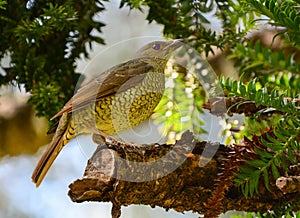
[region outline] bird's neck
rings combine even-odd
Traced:
[[[145,57],[144,61],[150,64],[156,69],[163,69],[163,71],[168,61],[168,59],[157,57]]]

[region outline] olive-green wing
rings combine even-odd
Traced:
[[[78,89],[78,90],[74,95],[58,113],[51,118],[52,119],[60,116],[66,112],[71,112],[82,108],[87,105],[95,102],[102,98],[124,91],[132,87],[141,82],[149,71],[153,70],[153,66],[148,63],[144,62],[144,59],[138,58],[126,62],[111,68],[94,78]],[[130,81],[126,83],[129,79]]]

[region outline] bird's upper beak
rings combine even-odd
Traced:
[[[181,47],[184,43],[184,39],[176,39],[171,41],[170,41],[167,46],[162,49],[165,50],[170,51],[174,51],[178,48]]]

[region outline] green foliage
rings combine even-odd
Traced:
[[[269,48],[264,48],[259,41],[255,43],[252,41],[245,46],[244,44],[239,44],[234,48],[232,52],[228,57],[234,59],[237,66],[239,66],[240,71],[246,73],[256,72],[262,74],[270,73],[273,74],[283,71],[287,72],[291,72],[300,73],[300,63],[294,62],[292,55],[285,55],[283,49],[277,51],[273,51]]]
[[[6,0],[1,0],[0,3],[0,9],[5,9],[5,4],[6,6],[7,2]]]
[[[147,0],[121,0],[121,7],[127,5],[131,8],[142,8],[142,6],[149,6],[149,12],[147,18],[150,22],[154,21],[160,24],[164,25],[164,35],[171,38],[183,38],[188,39],[190,45],[200,52],[204,51],[207,55],[210,52],[214,52],[212,48],[213,46],[222,49],[226,46],[233,46],[242,39],[246,32],[240,29],[241,24],[239,19],[241,14],[245,15],[245,11],[249,12],[247,5],[234,1],[198,1],[184,0],[180,1],[174,0],[159,1]],[[220,19],[219,21],[223,24],[224,32],[220,34],[218,34],[206,26],[210,23],[211,18],[208,14],[215,13]],[[253,26],[251,18],[254,16],[249,14],[246,19],[244,19],[246,28]],[[235,10],[230,10],[233,6]]]
[[[240,173],[236,177],[235,181],[237,185],[241,186],[243,193],[246,196],[244,197],[253,196],[254,192],[259,195],[258,188],[258,184],[260,177],[263,177],[265,186],[267,190],[271,191],[269,184],[269,176],[272,175],[274,179],[276,179],[281,176],[279,172],[281,168],[286,171],[290,171],[287,166],[291,164],[297,164],[296,156],[295,154],[300,151],[300,148],[298,140],[298,135],[300,131],[300,117],[294,117],[290,116],[283,121],[279,122],[278,128],[274,129],[274,137],[270,134],[266,134],[266,139],[263,137],[261,137],[261,142],[265,149],[261,149],[256,147],[254,149],[258,156],[258,158],[254,160],[248,160],[246,165],[240,168]],[[290,126],[296,127],[295,129],[291,129]]]
[[[201,106],[204,101],[204,91],[198,80],[197,80],[189,73],[187,74],[178,72],[176,68],[175,69],[167,70],[165,74],[166,74],[167,86],[162,99],[157,107],[153,116],[155,122],[159,123],[163,123],[163,132],[167,135],[171,143],[174,139],[178,139],[184,131],[189,130],[193,132],[197,138],[200,134],[205,133],[205,130],[200,126],[204,124],[199,116],[202,112]],[[192,88],[193,86],[197,86],[197,88]]]
[[[244,123],[244,129],[242,130],[235,136],[237,141],[241,141],[245,135],[246,136],[249,138],[252,138],[252,135],[261,135],[262,130],[263,131],[266,131],[272,127],[273,126],[277,125],[277,124],[281,118],[282,120],[282,115],[278,114],[272,114],[270,118],[271,119],[262,119],[258,118],[266,111],[264,109],[256,114],[256,119],[246,117]]]
[[[252,21],[255,19],[255,13],[247,3],[242,1],[237,1],[239,2],[234,1],[218,0],[216,2],[218,10],[217,10],[216,14],[222,21],[223,25],[222,25],[226,32],[227,31],[232,31],[237,30],[237,34],[240,35],[247,33],[251,29],[255,28],[255,22]],[[229,33],[225,32],[224,35],[228,34]]]
[[[284,92],[291,97],[295,97],[299,93],[300,89],[300,62],[294,61],[294,53],[286,55],[283,49],[281,49],[278,51],[273,51],[269,48],[263,47],[259,41],[255,43],[251,41],[248,45],[241,44],[237,45],[229,56],[229,58],[234,59],[236,67],[238,65],[239,72],[248,80],[255,78],[256,80],[260,81],[260,87],[268,87],[272,89],[276,89],[279,91]]]
[[[228,78],[225,80],[221,78],[221,85],[223,86],[224,90],[228,97],[237,96],[243,97],[251,101],[255,102],[256,106],[260,106],[261,105],[269,108],[273,108],[279,111],[298,116],[300,113],[299,107],[290,98],[289,92],[283,92],[274,88],[270,90],[267,86],[262,87],[261,83],[254,79],[246,84],[242,83],[242,79],[239,81],[232,81]]]
[[[99,43],[103,43],[102,39],[89,35],[93,29],[101,31],[102,23],[94,21],[92,17],[96,13],[104,9],[101,1],[88,1],[84,2],[68,1],[53,1],[49,3],[46,1],[24,1],[15,0],[7,2],[2,0],[0,3],[0,30],[1,34],[0,47],[0,58],[10,55],[11,59],[10,65],[4,69],[6,74],[0,76],[0,85],[13,84],[23,85],[27,91],[32,93],[29,100],[35,107],[39,116],[44,116],[48,119],[58,111],[73,94],[79,75],[74,72],[76,66],[75,61],[82,53],[87,57],[86,44],[95,41]]]
[[[241,187],[245,197],[252,196],[254,193],[259,194],[258,188],[258,184],[261,177],[263,178],[266,189],[270,191],[269,182],[269,177],[271,174],[275,180],[280,176],[279,169],[283,169],[284,171],[288,171],[288,165],[292,164],[297,164],[296,155],[300,150],[298,139],[300,131],[300,111],[299,107],[286,93],[282,93],[275,89],[269,90],[266,86],[262,87],[261,83],[257,82],[256,79],[252,80],[246,84],[241,81],[232,81],[229,79],[223,80],[222,78],[221,83],[228,96],[240,96],[250,101],[255,102],[256,106],[263,106],[267,108],[271,108],[284,114],[275,124],[273,121],[274,129],[271,134],[267,132],[263,137],[261,136],[259,144],[263,147],[253,147],[259,158],[252,160],[253,159],[248,160],[246,165],[240,168],[240,173],[236,175],[235,183]]]
[[[289,218],[299,218],[300,216],[300,212],[292,212],[292,208],[288,207],[290,208],[281,208],[281,209],[270,212],[262,213],[259,212],[255,213],[248,213],[247,217],[252,218],[276,218],[280,217]]]
[[[284,27],[284,31],[288,36],[289,41],[296,46],[300,46],[300,25],[299,6],[299,2],[290,0],[290,1],[265,0],[260,1],[254,0],[246,1],[258,12],[263,15],[268,17],[271,25],[280,27]]]

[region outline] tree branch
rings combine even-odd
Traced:
[[[210,110],[211,113],[214,114],[218,115],[220,113],[224,113],[224,109],[226,109],[227,113],[228,115],[232,115],[234,113],[240,114],[244,114],[249,117],[254,117],[255,113],[262,110],[267,109],[266,107],[262,105],[256,106],[255,102],[246,99],[241,97],[217,97],[209,99],[209,101],[203,104],[203,108]],[[274,109],[273,110],[269,109],[271,110],[267,110],[262,114],[260,115],[261,119],[270,119],[271,115],[274,114],[283,114],[283,113]],[[288,102],[294,101],[295,105],[300,105],[300,99],[298,98],[294,99],[285,97],[284,99],[287,103]],[[226,108],[225,107],[226,104]]]
[[[234,154],[237,150],[217,143],[205,142],[196,142],[191,132],[187,132],[183,134],[182,139],[178,141],[173,145],[160,145],[156,144],[148,145],[138,145],[120,142],[113,139],[109,140],[104,143],[98,135],[93,138],[99,145],[96,151],[88,162],[83,178],[77,180],[70,184],[69,195],[72,201],[77,202],[91,201],[108,202],[113,202],[112,215],[113,218],[121,217],[121,206],[127,206],[133,204],[140,204],[149,205],[152,207],[159,206],[167,209],[173,209],[179,212],[190,211],[199,213],[203,213],[208,217],[215,217],[220,213],[230,210],[251,211],[258,211],[262,212],[273,209],[280,206],[280,201],[288,201],[293,202],[297,200],[298,193],[292,193],[284,194],[277,188],[276,192],[269,192],[262,190],[263,195],[259,196],[255,195],[251,198],[245,199],[240,191],[234,186],[232,181],[237,167],[232,164],[238,164],[238,160],[234,160]],[[160,169],[156,173],[157,167],[152,168],[147,165],[139,168],[135,167],[137,163],[150,163],[157,162],[160,160],[164,160],[159,163]],[[168,174],[168,170],[172,170],[172,167],[182,160],[184,160],[182,164]],[[170,157],[165,160],[162,158],[168,155]],[[147,180],[147,178],[153,178],[154,175],[155,179]]]

